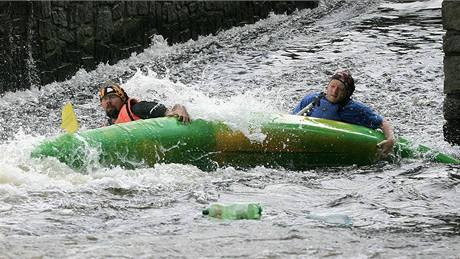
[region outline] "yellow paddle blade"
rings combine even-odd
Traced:
[[[68,102],[64,107],[62,113],[62,119],[61,128],[65,130],[66,132],[70,133],[74,133],[78,131],[79,127],[79,123],[78,123],[76,115],[70,102]]]

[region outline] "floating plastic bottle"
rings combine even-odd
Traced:
[[[262,207],[257,203],[239,203],[225,204],[215,203],[210,206],[202,211],[203,215],[207,215],[211,217],[222,219],[235,219],[233,220],[242,219],[261,219]]]
[[[352,218],[346,215],[340,214],[319,215],[314,214],[307,213],[306,218],[321,221],[321,222],[331,224],[345,226],[351,226],[353,223]]]

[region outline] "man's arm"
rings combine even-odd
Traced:
[[[136,115],[143,119],[162,117],[166,116],[166,114],[167,108],[162,104],[155,101],[148,102],[146,101],[142,101],[138,103],[137,103],[132,106],[132,112]]]
[[[394,136],[392,128],[389,122],[385,119],[384,119],[380,127],[382,130],[385,136],[385,140],[384,140],[377,144],[377,145],[380,150],[382,156],[385,157],[390,153],[393,151],[393,147],[395,142],[394,140]]]

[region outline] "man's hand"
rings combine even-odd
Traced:
[[[167,116],[174,116],[178,118],[181,121],[185,123],[190,123],[191,121],[190,117],[184,106],[177,104],[171,109],[168,109],[165,114]]]
[[[380,128],[381,128],[385,136],[385,140],[384,140],[377,144],[377,146],[379,150],[379,158],[386,158],[393,150],[394,143],[395,143],[393,135],[393,131],[391,126],[389,122],[385,119],[384,119]]]
[[[394,139],[386,139],[377,144],[377,146],[379,150],[379,157],[382,158],[386,158],[393,150],[394,143]]]

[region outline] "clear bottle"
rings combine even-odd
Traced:
[[[340,214],[319,215],[315,214],[307,213],[306,218],[319,221],[330,224],[345,226],[352,226],[353,224],[352,218],[346,215]]]
[[[222,219],[235,219],[233,220],[242,219],[261,219],[262,207],[257,203],[235,203],[227,204],[215,203],[210,206],[202,211],[203,215],[207,215],[211,217]]]

